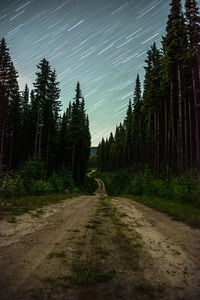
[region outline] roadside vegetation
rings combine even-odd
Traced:
[[[146,171],[143,173],[136,173],[129,171],[120,171],[116,172],[98,173],[94,175],[99,177],[104,181],[108,195],[113,196],[124,196],[129,197],[144,204],[163,212],[167,213],[177,219],[184,221],[189,224],[195,226],[200,227],[200,189],[199,180],[194,177],[192,173],[187,173],[182,176],[174,176],[170,175],[163,177],[155,178],[150,171]]]
[[[5,212],[15,214],[15,215],[23,213],[33,209],[38,209],[45,205],[53,203],[82,194],[92,194],[96,188],[96,181],[92,178],[85,176],[84,185],[77,187],[75,184],[71,172],[63,168],[57,171],[52,172],[49,176],[46,175],[44,162],[39,159],[30,160],[25,163],[18,172],[1,173],[0,184],[0,210],[3,215]]]

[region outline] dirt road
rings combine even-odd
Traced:
[[[157,212],[131,200],[123,198],[108,198],[105,194],[105,188],[102,181],[98,180],[98,190],[95,196],[83,196],[66,200],[61,203],[44,208],[39,212],[35,212],[16,217],[16,223],[9,223],[5,220],[1,220],[0,225],[0,299],[62,299],[71,300],[136,299],[200,299],[200,230],[194,229],[180,222],[174,221],[164,214]]]

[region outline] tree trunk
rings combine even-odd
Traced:
[[[139,155],[140,159],[140,164],[142,164],[143,158],[143,154],[142,156],[143,151],[142,140],[142,135],[141,124],[141,120],[139,120],[139,141],[140,145],[139,149],[140,153]]]
[[[159,116],[157,116],[157,175],[159,174],[160,170],[160,130],[159,126],[160,128]]]
[[[38,138],[39,126],[40,112],[40,106],[38,106],[37,119],[36,129],[35,142],[35,148],[34,155],[35,159],[36,157],[38,153],[37,154],[38,150]]]
[[[4,152],[5,146],[6,128],[7,111],[8,107],[8,99],[5,95],[5,91],[4,91],[2,86],[0,84],[0,172],[3,168],[3,164]]]
[[[188,109],[189,117],[188,115],[189,123],[189,139],[190,155],[190,166],[192,169],[194,161],[193,150],[193,139],[192,130],[193,132],[192,126],[191,111],[191,101],[189,101],[188,104]]]
[[[74,172],[74,167],[75,153],[75,142],[73,142],[72,156],[72,175]]]
[[[150,113],[148,113],[148,119],[147,123],[149,125],[147,125],[148,127],[146,139],[145,151],[146,155],[145,154],[146,158],[145,160],[147,165],[148,165],[151,159],[150,155],[151,155],[149,148],[146,146],[149,145],[150,141],[150,130],[151,124],[150,117]]]
[[[46,150],[46,172],[47,174],[48,167],[49,153],[49,142],[50,138],[49,129],[48,131],[47,143]]]
[[[154,138],[153,148],[152,151],[153,149],[154,159],[154,175],[156,175],[157,163],[157,146],[156,148],[157,144],[157,130],[156,113],[154,113],[154,134],[153,132]]]
[[[171,77],[170,90],[170,116],[171,132],[171,167],[174,168],[174,143],[175,139],[174,134],[174,120],[173,103],[173,82]]]
[[[183,134],[182,123],[182,98],[181,83],[180,66],[178,63],[178,100],[178,111],[179,115],[178,126],[178,146],[179,164],[179,170],[182,174],[183,170],[183,139],[182,132]]]
[[[0,157],[0,171],[2,171],[3,165],[3,161],[4,147],[4,143],[5,127],[5,118],[3,121],[1,132],[1,139],[0,144],[1,142]]]
[[[172,140],[171,121],[171,116],[170,118],[171,111],[170,113],[171,107],[169,111],[169,116],[167,120],[168,124],[168,129],[167,144],[167,149],[168,147],[167,152],[167,171],[169,170],[170,164],[170,153]]]
[[[39,124],[39,138],[38,153],[39,157],[41,157],[41,147],[42,133],[42,124]]]
[[[165,163],[165,167],[168,167],[168,162],[167,158],[168,150],[168,141],[169,143],[167,136],[168,138],[168,127],[167,112],[167,108],[166,97],[165,99],[165,124],[164,122],[165,126],[164,124],[165,128],[165,145],[164,143],[165,150],[164,148],[165,153],[164,157]]]
[[[13,134],[11,134],[10,139],[11,143],[10,144],[10,148],[9,163],[9,169],[10,171],[12,166],[12,162],[13,148]]]
[[[197,169],[198,175],[200,178],[200,98],[199,93],[197,90],[195,76],[195,72],[194,67],[193,65],[192,72],[193,90],[194,97],[195,111],[195,141],[196,155]],[[197,67],[198,69],[198,66]],[[197,72],[198,74],[198,71]]]
[[[184,105],[184,146],[185,150],[184,148],[185,152],[184,150],[185,160],[184,158],[185,164],[185,169],[189,168],[188,167],[188,133],[187,126],[188,128],[187,123],[188,119],[187,118],[187,101],[185,98]]]

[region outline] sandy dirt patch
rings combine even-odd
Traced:
[[[155,267],[150,269],[148,265],[144,266],[145,276],[151,281],[163,284],[167,287],[167,292],[169,299],[200,299],[200,230],[192,228],[184,223],[177,221],[162,213],[156,211],[130,199],[122,198],[116,198],[112,200],[118,209],[120,211],[125,214],[124,221],[141,235],[144,247],[152,259],[150,264]]]

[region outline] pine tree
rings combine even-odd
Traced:
[[[143,152],[142,131],[142,116],[141,109],[142,105],[141,90],[141,86],[139,76],[139,74],[137,74],[135,85],[134,95],[133,102],[133,114],[131,122],[132,124],[133,129],[131,134],[133,142],[131,143],[134,145],[134,149],[132,154],[134,163],[133,164],[135,167],[137,164],[141,164],[141,163],[143,159]]]
[[[9,75],[11,63],[11,58],[9,53],[9,49],[7,48],[5,39],[3,38],[0,43],[0,80],[2,85],[5,86],[7,94],[9,94],[8,86],[10,85],[8,83],[9,79]]]
[[[9,95],[8,117],[8,132],[9,138],[7,146],[8,146],[9,160],[9,169],[12,169],[17,167],[20,159],[20,140],[21,118],[21,100],[20,96],[18,83],[17,80],[18,74],[15,69],[13,63],[11,63],[9,75],[9,90],[10,96]]]
[[[183,149],[183,106],[185,99],[183,99],[183,89],[181,79],[183,75],[183,67],[185,59],[187,47],[184,21],[182,12],[181,7],[181,0],[172,0],[171,4],[171,10],[169,15],[166,29],[167,33],[164,39],[164,51],[167,61],[169,75],[170,85],[170,132],[171,140],[170,138],[171,146],[171,166],[173,170],[177,169],[182,173],[184,168]]]
[[[1,136],[2,138],[1,157],[5,158],[4,159],[4,163],[9,169],[16,168],[19,162],[19,149],[20,145],[19,141],[20,135],[20,122],[21,124],[20,116],[20,112],[21,106],[20,99],[19,88],[17,80],[18,75],[15,69],[9,53],[9,50],[6,45],[5,39],[3,38],[0,44],[0,80],[4,96],[2,99],[6,100],[6,103],[4,103],[4,115],[7,118],[4,118]]]
[[[29,104],[29,90],[27,85],[26,83],[25,88],[22,94],[21,106],[22,114],[25,114],[28,108]]]
[[[195,141],[196,163],[198,171],[198,175],[200,176],[200,58],[199,60],[200,54],[200,20],[199,11],[196,0],[186,0],[185,4],[187,24],[187,29],[189,44],[189,55],[191,62],[192,86],[192,90],[190,93],[190,109],[193,113],[193,104],[194,106],[195,122],[194,127],[195,125]],[[192,125],[191,114],[189,119]],[[193,138],[191,136],[190,140]]]
[[[34,103],[37,109],[37,118],[35,132],[36,132],[35,139],[35,157],[38,156],[43,156],[44,158],[44,149],[41,150],[42,135],[42,131],[44,124],[43,125],[44,117],[44,113],[43,109],[45,108],[46,101],[48,97],[48,88],[50,73],[50,69],[49,62],[45,59],[43,59],[39,64],[37,67],[40,71],[36,73],[37,77],[36,80],[34,84],[35,90],[34,89],[35,99],[35,103]]]
[[[56,80],[56,76],[55,69],[52,73],[49,63],[46,59],[43,59],[37,67],[40,70],[36,73],[37,77],[34,86],[35,88],[34,93],[34,101],[33,105],[34,109],[34,114],[37,114],[35,128],[35,156],[41,156],[46,164],[46,171],[52,168],[54,157],[54,145],[55,137],[57,130],[57,122],[61,104],[59,100],[60,91],[59,84]]]
[[[0,126],[0,171],[2,170],[3,166],[4,163],[5,165],[5,157],[6,129],[7,118],[8,108],[8,75],[10,67],[11,61],[9,50],[6,45],[5,39],[3,38],[0,43]]]
[[[81,185],[84,181],[86,171],[90,153],[90,141],[89,122],[88,117],[85,112],[85,104],[84,99],[82,95],[79,82],[78,81],[76,88],[76,95],[72,104],[71,113],[71,119],[69,125],[69,140],[71,147],[71,168],[74,179],[77,185]]]
[[[135,108],[141,101],[141,85],[139,75],[138,73],[136,79],[134,94],[134,100],[133,98],[134,106]]]
[[[2,165],[6,165],[6,159],[7,159],[6,155],[7,133],[7,118],[8,112],[9,98],[9,74],[11,62],[10,53],[9,55],[9,50],[6,45],[6,43],[4,37],[1,41],[0,46],[0,102],[1,100],[0,105],[1,111],[0,109],[1,116],[0,120],[1,124],[0,129],[0,135],[1,139],[0,144],[0,172],[4,166]]]
[[[7,113],[8,99],[6,95],[5,87],[3,86],[1,82],[0,83],[0,173],[3,169],[4,149],[5,145],[5,135],[6,125]]]
[[[125,136],[124,153],[124,158],[126,166],[129,166],[129,168],[131,164],[132,148],[133,148],[132,139],[131,132],[132,134],[132,117],[133,119],[132,103],[130,99],[126,115],[124,122],[125,132]]]
[[[35,131],[34,124],[34,116],[32,116],[31,106],[32,100],[30,104],[29,99],[29,89],[26,83],[24,91],[22,92],[21,103],[21,122],[20,139],[20,143],[21,147],[20,156],[22,162],[24,162],[32,157],[33,152],[33,148],[34,132]],[[31,91],[31,99],[34,99],[33,98],[33,91]]]
[[[147,166],[153,163],[153,168],[155,174],[159,172],[160,167],[161,163],[160,150],[160,133],[162,125],[163,119],[163,112],[162,105],[163,107],[162,98],[161,88],[162,76],[162,56],[160,52],[157,48],[155,42],[147,53],[147,58],[145,61],[147,65],[145,68],[146,73],[145,76],[144,90],[143,99],[143,110],[144,116],[143,127],[143,131],[142,135],[143,137],[145,148],[145,161]]]
[[[69,107],[67,108],[66,112],[64,112],[62,117],[61,120],[60,125],[58,138],[57,162],[59,166],[59,167],[63,167],[68,169],[70,167],[71,169],[71,146],[69,140],[70,140],[70,136],[69,125],[71,121],[71,103],[69,103]]]

